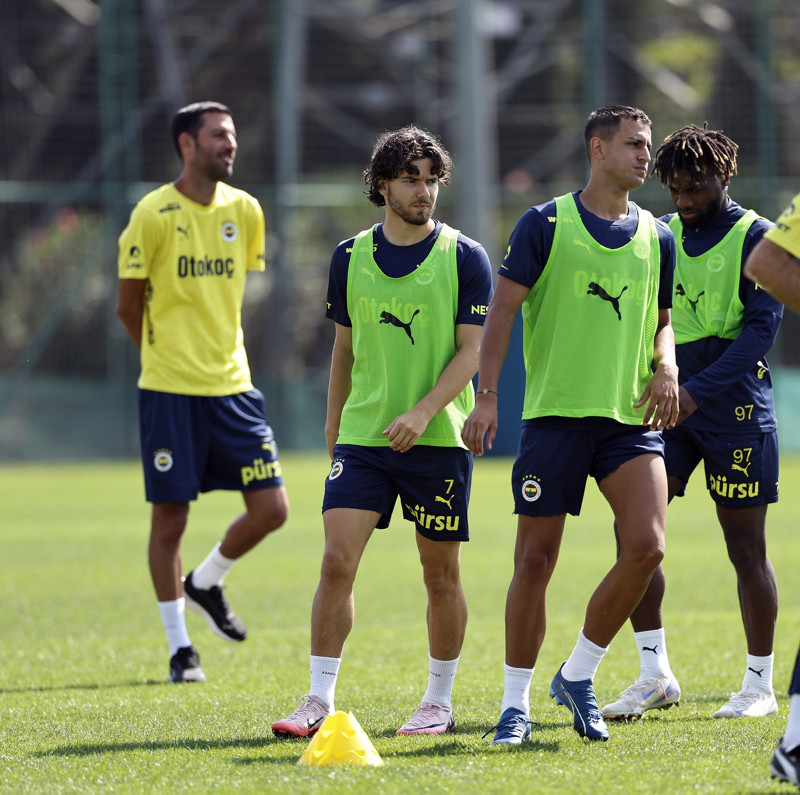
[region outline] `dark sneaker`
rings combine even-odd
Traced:
[[[271,727],[273,732],[276,736],[285,738],[296,737],[300,738],[309,737],[315,734],[329,714],[328,707],[319,699],[311,695],[306,695],[301,699],[302,703],[291,715],[284,719],[272,723]]]
[[[533,723],[526,714],[516,708],[510,707],[502,713],[497,724],[488,730],[482,737],[486,737],[490,732],[495,731],[495,736],[490,745],[503,745],[518,746],[531,737]]]
[[[783,738],[776,748],[770,766],[770,772],[772,777],[787,783],[793,784],[800,789],[800,747],[788,751],[782,747]]]
[[[592,683],[590,679],[574,682],[563,679],[560,668],[552,682],[550,689],[550,696],[556,699],[557,704],[567,706],[573,714],[573,724],[576,731],[581,737],[586,737],[591,740],[607,741],[609,737],[608,729],[599,711]]]
[[[170,663],[170,669],[169,682],[173,683],[190,682],[205,682],[206,678],[200,666],[200,659],[199,655],[193,646],[181,647],[171,658]]]
[[[187,606],[204,617],[214,633],[223,639],[239,643],[247,638],[247,631],[241,620],[234,614],[225,598],[221,587],[217,585],[213,586],[209,589],[200,589],[194,586],[192,579],[192,571],[184,578],[184,598]]]

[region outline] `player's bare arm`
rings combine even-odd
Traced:
[[[339,430],[342,412],[345,402],[351,391],[351,375],[354,360],[352,346],[352,328],[335,323],[335,337],[332,354],[332,358],[327,401],[327,411],[325,433],[329,455],[333,460],[333,449],[339,434]]]
[[[118,296],[115,311],[117,316],[120,320],[137,348],[141,348],[144,307],[144,297],[146,285],[146,279],[119,279]]]
[[[800,313],[800,264],[787,250],[767,239],[761,239],[748,258],[744,270],[745,276],[754,281],[779,301],[795,311]]]
[[[500,372],[507,352],[515,316],[529,291],[528,287],[500,275],[488,310],[482,336],[479,358],[479,381],[475,408],[468,417],[462,430],[462,439],[474,455],[481,456],[484,452],[484,436],[487,449],[491,451],[498,426],[498,384]]]
[[[411,409],[396,418],[383,432],[389,439],[391,448],[401,453],[411,449],[434,416],[457,397],[477,371],[479,350],[482,331],[482,327],[474,324],[458,324],[455,328],[455,337],[457,352],[442,372],[434,387]]]
[[[662,430],[667,427],[674,428],[678,421],[679,413],[679,400],[678,369],[676,364],[674,334],[670,321],[670,309],[660,309],[658,323],[654,339],[654,362],[656,366],[654,374],[635,407],[647,406],[643,422],[653,430]]]

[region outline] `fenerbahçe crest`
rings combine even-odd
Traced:
[[[529,502],[533,502],[539,499],[542,493],[541,486],[538,479],[533,476],[527,476],[523,482],[521,490],[523,499]]]
[[[160,449],[155,452],[153,460],[153,464],[156,470],[163,473],[169,471],[173,466],[173,457],[171,451],[167,449]]]
[[[238,230],[235,224],[231,221],[227,221],[222,225],[221,232],[221,236],[224,241],[229,242],[235,241],[238,236]]]

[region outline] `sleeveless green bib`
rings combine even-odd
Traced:
[[[709,337],[734,339],[738,337],[743,327],[744,306],[739,297],[742,252],[746,234],[751,225],[759,216],[754,210],[748,210],[717,245],[699,257],[691,257],[686,254],[682,240],[682,226],[679,216],[674,216],[669,223],[676,241],[676,261],[672,321],[677,345]]]
[[[456,261],[457,231],[444,224],[428,257],[412,273],[400,278],[387,277],[374,261],[372,229],[362,232],[355,238],[348,269],[347,302],[352,328],[354,360],[351,391],[343,409],[338,442],[368,446],[389,446],[388,438],[381,433],[396,417],[410,409],[431,390],[457,351],[455,343],[455,321],[458,304],[458,281]],[[459,433],[474,404],[473,384],[469,383],[454,401],[433,417],[416,444],[465,448]]]
[[[638,207],[639,221],[634,238],[621,249],[609,249],[599,244],[584,227],[572,194],[556,198],[557,218],[552,250],[541,276],[533,286],[522,306],[526,382],[523,420],[543,416],[580,417],[609,417],[623,424],[640,425],[646,408],[633,408],[652,376],[653,343],[658,321],[658,293],[660,274],[660,250],[654,217]]]

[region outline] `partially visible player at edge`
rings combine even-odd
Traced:
[[[185,621],[186,604],[203,615],[216,635],[233,642],[246,639],[246,627],[231,610],[222,591],[222,580],[237,560],[286,521],[289,508],[273,433],[265,415],[263,395],[252,385],[241,325],[241,308],[248,271],[265,269],[265,227],[262,209],[255,198],[222,182],[231,176],[238,144],[231,111],[219,102],[199,102],[180,109],[172,120],[172,137],[183,167],[178,179],[146,195],[134,209],[119,242],[119,288],[116,312],[140,352],[139,403],[140,437],[147,500],[152,503],[149,566],[170,650],[170,682],[205,681],[198,654],[190,640]],[[205,560],[182,580],[181,540],[187,524],[190,503],[202,492],[218,489],[242,491],[245,508]]]
[[[465,424],[462,437],[477,456],[493,444],[498,424],[498,381],[515,316],[522,307],[526,380],[522,436],[512,474],[517,530],[513,575],[506,604],[506,641],[503,701],[492,744],[518,745],[531,737],[529,688],[546,629],[546,589],[557,562],[567,514],[579,515],[587,478],[594,477],[619,526],[621,555],[590,598],[575,648],[552,680],[549,694],[572,711],[574,730],[591,740],[608,740],[608,729],[599,712],[592,683],[610,643],[638,603],[664,553],[667,490],[661,430],[678,421],[678,384],[670,312],[675,245],[670,229],[629,200],[629,192],[644,184],[650,160],[652,122],[641,109],[610,105],[591,112],[583,132],[591,174],[585,188],[527,210],[513,230],[487,317],[481,344],[476,407]]]
[[[454,730],[452,689],[467,623],[467,606],[460,580],[460,546],[469,539],[467,517],[473,458],[460,440],[460,429],[475,400],[471,380],[476,371],[481,330],[492,289],[491,267],[483,247],[433,217],[440,185],[449,184],[450,156],[435,136],[413,125],[380,135],[364,175],[370,202],[385,209],[384,221],[337,246],[330,267],[327,316],[335,322],[336,334],[333,348],[325,432],[332,465],[324,487],[323,516],[325,547],[311,618],[310,691],[290,716],[271,724],[275,735],[308,738],[334,709],[335,690],[344,646],[355,619],[353,585],[363,552],[376,527],[387,528],[398,496],[404,517],[416,525],[415,537],[428,597],[429,680],[422,702],[397,734],[441,734]]]
[[[755,281],[778,300],[796,312],[800,312],[800,193],[777,219],[775,226],[766,233],[747,259],[744,270],[745,276]],[[800,649],[796,658],[789,689],[790,699],[789,714],[784,734],[775,750],[770,767],[772,776],[800,788]]]
[[[737,169],[737,144],[720,131],[688,125],[667,136],[655,156],[653,171],[666,186],[677,211],[662,218],[673,229],[677,250],[672,316],[680,385],[679,426],[664,431],[669,499],[683,496],[691,474],[702,461],[708,493],[713,500],[726,543],[727,555],[735,569],[747,651],[741,689],[713,714],[715,718],[764,717],[778,710],[773,688],[773,642],[778,606],[776,577],[767,553],[766,522],[768,504],[778,501],[778,442],[771,376],[766,357],[779,329],[783,309],[780,304],[741,275],[745,259],[772,223],[732,201],[727,192]],[[661,610],[666,583],[660,565],[631,619],[641,667],[638,680],[601,711],[606,719],[638,718],[647,710],[667,708],[680,701],[681,690],[669,664]]]

